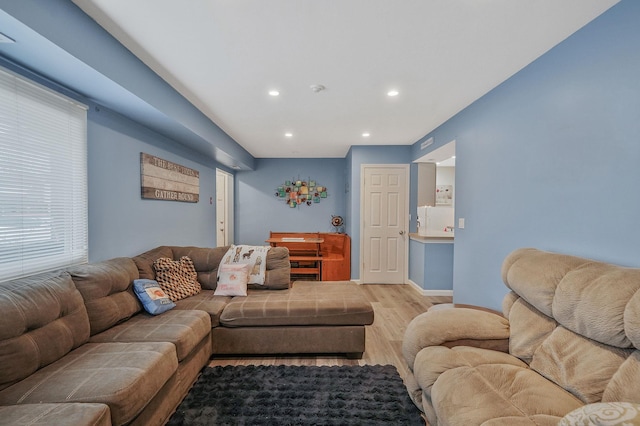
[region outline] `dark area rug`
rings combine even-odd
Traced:
[[[232,366],[205,368],[202,374],[169,421],[168,425],[373,425],[425,426],[419,411],[411,401],[404,385],[395,367],[390,365],[334,366],[330,367],[302,366]]]

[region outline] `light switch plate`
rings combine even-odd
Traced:
[[[459,218],[458,221],[458,228],[460,229],[464,229],[465,227],[465,219],[463,218]]]

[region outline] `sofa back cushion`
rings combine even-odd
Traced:
[[[171,247],[174,260],[179,259],[184,256],[189,257],[192,261],[197,273],[197,279],[203,289],[216,290],[218,268],[221,260],[229,247],[224,247],[209,248],[191,247]]]
[[[289,255],[289,250],[285,247],[271,247],[267,255],[266,272],[265,282],[264,285],[249,284],[249,288],[260,289],[286,289],[290,287],[291,273]]]
[[[640,334],[637,330],[640,325],[640,269],[627,268],[572,256],[546,252],[534,249],[519,249],[508,256],[503,263],[502,274],[504,282],[513,291],[505,298],[504,311],[510,322],[510,352],[530,363],[531,368],[564,388],[585,402],[596,402],[606,397],[606,393],[619,393],[619,384],[614,391],[614,380],[640,342]],[[640,368],[626,367],[625,377],[631,376],[640,383]]]
[[[530,365],[531,368],[571,393],[585,403],[601,402],[605,390],[610,380],[631,353],[631,349],[623,349],[599,343],[568,330],[562,326],[558,326],[536,351]]]
[[[134,279],[138,279],[138,269],[132,259],[121,257],[97,263],[81,265],[68,270],[76,286],[84,299],[91,326],[91,335],[99,333],[129,318],[143,309],[132,288]]]
[[[192,259],[198,275],[198,280],[204,289],[216,289],[217,281],[218,268],[222,258],[231,246],[211,248],[185,247],[172,247],[174,259],[178,259],[182,256],[187,256]],[[285,289],[289,287],[290,283],[290,266],[288,249],[284,247],[271,247],[268,252],[266,258],[266,264],[265,281],[263,285],[253,284],[248,284],[248,288],[255,289]]]
[[[197,278],[203,289],[215,290],[217,285],[217,274],[220,261],[229,248],[229,246],[211,248],[168,246],[161,246],[139,255],[133,258],[142,279],[157,279],[153,267],[153,263],[157,258],[166,257],[177,260],[184,256],[190,257],[197,272]],[[284,247],[271,247],[267,255],[266,262],[266,272],[264,285],[249,284],[249,288],[260,289],[287,289],[290,284],[290,266],[288,249]]]
[[[604,402],[623,401],[627,402],[640,403],[640,350],[635,350],[624,362],[613,376],[606,388],[603,395],[602,400]]]
[[[154,261],[160,258],[165,257],[173,259],[173,252],[171,248],[167,246],[160,246],[136,256],[132,258],[138,270],[139,278],[142,279],[156,280],[156,274],[153,265]]]
[[[86,309],[81,296],[67,272],[57,272],[40,274],[0,284],[0,314],[3,318],[0,322],[0,389],[3,389],[23,379],[43,367],[61,358],[69,352],[88,341],[90,327]]]

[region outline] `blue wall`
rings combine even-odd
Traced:
[[[454,256],[454,301],[499,308],[507,288],[501,283],[500,268],[505,255],[519,247],[530,246],[633,266],[640,266],[640,229],[635,222],[640,215],[640,200],[636,188],[640,178],[640,41],[640,2],[624,0],[526,68],[425,137],[435,136],[434,149],[452,139],[456,139],[456,218],[466,218],[466,229],[456,229]],[[412,149],[414,159],[419,156],[419,140]]]
[[[215,162],[208,160],[198,153],[133,121],[57,84],[7,61],[0,57],[0,65],[89,106],[87,117],[88,218],[89,234],[89,262],[95,262],[121,256],[132,256],[160,245],[185,245],[216,246],[215,220],[215,205],[209,205],[209,197],[215,197]],[[140,189],[140,152],[145,152],[200,171],[200,203],[187,203],[142,199]]]
[[[455,138],[457,150],[456,185],[456,216],[466,218],[466,229],[457,229],[454,253],[454,300],[459,303],[474,303],[498,309],[506,289],[500,279],[500,265],[505,256],[516,247],[529,246],[575,254],[632,266],[640,266],[640,230],[634,219],[640,216],[640,200],[634,188],[640,180],[640,42],[640,1],[625,0],[425,137],[435,137],[434,149]],[[132,255],[159,244],[215,245],[215,208],[206,201],[215,194],[215,159],[224,148],[252,164],[252,156],[233,144],[189,105],[165,103],[176,95],[156,78],[138,86],[150,73],[139,69],[135,58],[119,58],[126,49],[119,47],[67,0],[49,2],[0,0],[3,9],[33,28],[78,58],[80,69],[92,64],[114,80],[115,86],[131,90],[130,95],[151,107],[153,118],[138,120],[151,125],[159,115],[180,127],[176,130],[165,129],[165,137],[105,109],[89,113],[89,182],[90,260],[95,261],[115,256]],[[343,214],[352,240],[352,278],[359,278],[360,240],[360,165],[365,164],[407,164],[420,156],[419,141],[414,146],[352,147],[345,159],[296,160],[290,159],[255,160],[255,171],[236,174],[236,242],[261,244],[272,229],[330,231],[331,214]],[[196,204],[141,200],[139,194],[139,153],[143,151],[200,170],[201,202]],[[298,175],[311,177],[330,188],[330,198],[308,208],[288,209],[272,195],[281,180]],[[51,70],[38,61],[46,56],[26,51],[22,59],[19,43],[3,49],[18,51],[11,57],[48,77]],[[415,217],[415,189],[411,190],[410,211]],[[69,84],[83,79],[71,73],[65,73]],[[201,153],[212,149],[205,166]],[[411,167],[411,182],[415,183],[415,166]],[[49,11],[57,11],[56,19],[51,20]]]
[[[181,245],[216,246],[215,220],[215,205],[209,204],[209,197],[215,197],[215,168],[195,162],[197,155],[172,141],[104,108],[94,106],[89,110],[88,121],[89,241],[89,261],[94,262],[120,256],[132,256],[160,245]],[[200,202],[188,203],[142,199],[140,191],[140,152],[145,152],[200,171]]]
[[[452,291],[453,275],[453,262],[454,246],[453,242],[434,242],[426,243],[412,239],[409,243],[409,280],[422,289],[428,291],[436,291],[445,294],[443,291]]]
[[[345,159],[323,159],[257,159],[255,171],[236,173],[235,186],[235,242],[245,244],[263,244],[270,231],[293,232],[334,232],[330,222],[332,215],[345,216],[345,204],[346,164]],[[283,185],[285,181],[299,178],[301,180],[315,180],[318,185],[328,187],[328,197],[310,206],[304,205],[294,208],[289,207],[281,198],[275,197],[276,188]]]

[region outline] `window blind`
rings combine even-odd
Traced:
[[[88,262],[87,153],[86,131],[87,125],[87,107],[0,67],[0,282],[35,273]]]

